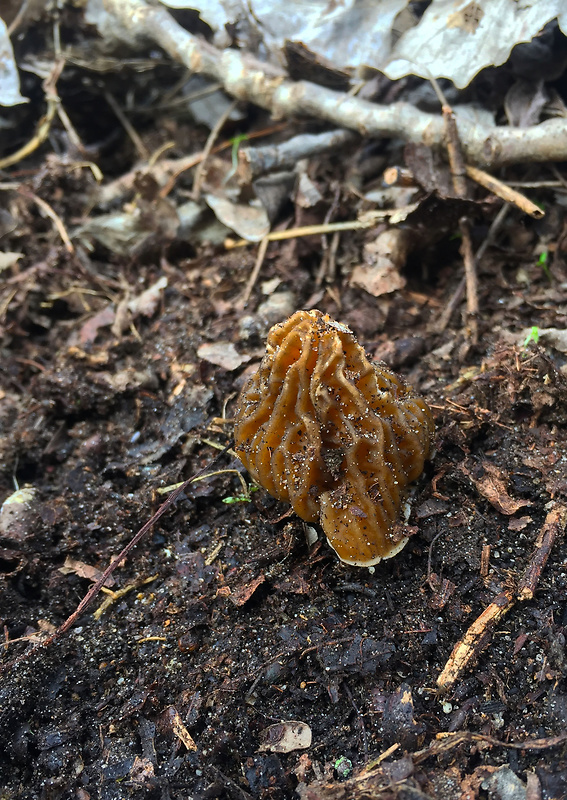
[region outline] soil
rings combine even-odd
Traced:
[[[561,523],[543,543],[539,532],[567,499],[567,356],[536,333],[526,342],[525,328],[566,330],[567,316],[564,210],[546,188],[530,194],[549,212],[541,223],[514,212],[478,266],[480,311],[475,344],[461,303],[442,333],[435,326],[464,274],[458,241],[445,229],[433,238],[421,222],[408,225],[413,251],[402,271],[406,286],[376,298],[350,283],[350,274],[376,231],[344,233],[338,243],[336,272],[317,285],[319,267],[329,245],[316,236],[270,245],[246,309],[238,304],[256,259],[256,247],[232,249],[167,237],[157,224],[139,251],[122,254],[74,238],[72,253],[29,193],[45,200],[70,231],[91,213],[95,178],[52,139],[8,175],[26,189],[3,193],[1,250],[24,255],[1,275],[0,498],[27,490],[25,501],[0,512],[0,616],[4,633],[0,695],[0,781],[2,798],[295,798],[399,797],[406,798],[558,798],[567,796],[566,549]],[[229,444],[235,397],[260,358],[274,311],[265,311],[268,298],[284,317],[300,308],[316,307],[349,325],[368,353],[387,361],[427,398],[436,420],[435,453],[412,492],[409,518],[403,525],[411,540],[400,554],[370,570],[342,565],[320,535],[315,545],[305,524],[261,489],[255,491],[237,457],[217,452]],[[112,139],[92,156],[110,181],[136,164],[131,143],[98,91],[72,95],[79,79],[77,67],[59,91],[86,145]],[[348,160],[333,155],[312,159],[308,173],[325,199],[315,210],[289,209],[295,225],[322,221],[337,192],[336,219],[352,218],[358,197],[348,190],[350,170],[366,156],[363,145]],[[67,633],[46,644],[100,574],[165,499],[162,490],[205,470],[113,573],[109,584]],[[173,136],[179,153],[201,150],[208,132],[166,115],[146,116],[137,126],[150,151]],[[436,683],[453,650],[475,620],[502,597],[512,599],[497,623],[480,631],[472,658],[443,692]],[[310,746],[278,753],[276,723],[303,722],[311,731]],[[474,247],[483,241],[499,206],[485,202],[472,217]],[[534,598],[516,596],[529,565],[536,574]],[[514,172],[533,181],[548,177],[546,165]],[[173,85],[179,74],[165,67],[151,79]],[[382,150],[382,165],[394,164],[401,147]],[[88,136],[87,117],[95,116],[97,129]],[[153,196],[144,213],[158,214]],[[120,99],[129,86],[113,84]],[[539,252],[550,253],[543,270]]]

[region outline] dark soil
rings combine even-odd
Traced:
[[[293,798],[298,790],[306,797],[558,798],[567,796],[567,701],[565,637],[567,628],[567,545],[559,532],[532,599],[515,603],[478,647],[478,655],[445,694],[435,684],[454,647],[475,619],[504,591],[513,594],[531,559],[546,515],[567,501],[567,357],[541,340],[522,345],[523,328],[566,329],[567,318],[563,209],[541,193],[549,213],[542,224],[512,212],[503,233],[479,266],[479,344],[472,344],[459,307],[443,334],[432,331],[463,275],[458,245],[443,233],[433,243],[417,225],[404,289],[376,298],[349,284],[350,269],[376,232],[342,234],[337,257],[338,273],[320,288],[315,283],[323,248],[319,237],[269,246],[261,277],[244,312],[237,304],[255,262],[255,248],[230,251],[155,235],[138,254],[119,255],[99,246],[67,252],[56,230],[28,196],[6,192],[1,249],[24,257],[1,275],[0,493],[5,500],[19,487],[30,487],[30,498],[7,523],[5,507],[0,517],[0,617],[4,632],[0,694],[0,781],[2,798]],[[277,277],[294,309],[317,307],[350,326],[368,352],[386,360],[428,399],[436,418],[435,454],[412,494],[408,545],[397,557],[370,570],[342,565],[323,539],[308,547],[305,525],[261,489],[242,499],[243,466],[228,453],[211,462],[231,438],[231,411],[249,365],[227,370],[196,355],[203,343],[231,343],[256,366],[270,322],[259,311],[262,283]],[[6,179],[22,181],[55,210],[69,230],[88,215],[93,178],[48,143]],[[112,575],[114,581],[64,637],[36,648],[71,614],[93,581],[165,499],[160,491],[211,465]],[[120,175],[134,164],[129,142],[108,110],[99,114],[92,141],[113,135],[117,143],[95,156],[108,179]],[[357,200],[345,187],[349,164],[325,157],[309,168],[329,207],[336,187],[340,188],[339,218],[352,218]],[[173,135],[178,150],[202,148],[207,132],[159,115],[139,126],[150,151]],[[286,720],[307,723],[313,735],[310,748],[283,753],[259,749],[266,727]],[[83,103],[101,98],[72,96],[73,74],[65,85],[75,123],[89,145]],[[168,284],[134,312],[125,305],[165,276]],[[472,222],[476,246],[482,241],[495,210],[485,210]],[[555,255],[545,271],[534,253],[542,243]],[[390,747],[392,751],[374,771],[364,768]],[[92,610],[110,598],[96,619]],[[312,218],[324,221],[325,207]]]

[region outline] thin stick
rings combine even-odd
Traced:
[[[468,165],[465,168],[467,175],[474,181],[505,201],[515,206],[525,213],[536,219],[544,218],[545,212],[522,194],[496,178],[482,170],[472,166]]]
[[[104,96],[110,106],[131,140],[135,147],[139,157],[146,161],[148,160],[150,155],[141,138],[127,117],[114,97],[109,91],[105,91]]]
[[[241,298],[238,302],[239,307],[244,308],[248,302],[264,261],[270,239],[267,235],[260,243],[255,264]]]
[[[443,332],[449,323],[452,316],[463,296],[466,284],[466,279],[464,275],[445,309],[437,322],[432,326],[432,330],[437,333]],[[501,228],[508,213],[510,208],[509,204],[504,204],[494,219],[486,237],[480,246],[475,256],[475,261],[477,265],[483,257],[488,247],[492,244]]]
[[[299,237],[332,233],[336,231],[362,230],[374,227],[381,221],[390,219],[392,224],[405,219],[413,210],[417,208],[418,204],[411,205],[395,209],[389,209],[367,212],[362,219],[324,224],[317,224],[299,227],[281,231],[272,231],[264,238],[270,241],[279,241]],[[224,243],[226,249],[228,250],[249,245],[254,243],[243,239],[238,240],[226,239]]]
[[[56,91],[56,84],[64,66],[64,59],[56,62],[51,73],[43,84],[47,106],[46,112],[40,119],[37,125],[36,130],[30,141],[25,144],[17,151],[1,159],[0,160],[0,170],[14,165],[33,153],[47,138],[60,101]]]
[[[436,80],[431,78],[431,83],[441,102],[446,136],[446,144],[454,189],[457,196],[463,198],[467,197],[466,172],[465,163],[454,113]],[[464,215],[459,221],[459,227],[462,238],[461,254],[464,262],[468,320],[472,342],[476,344],[478,340],[478,314],[479,310],[478,297],[478,282],[474,255],[472,245],[470,222]]]
[[[194,178],[192,193],[192,199],[198,201],[200,196],[201,188],[205,173],[205,169],[206,163],[216,141],[222,129],[232,113],[237,106],[238,101],[234,100],[225,110],[221,115],[212,129],[208,137],[204,148],[201,155],[201,159],[196,168]]]
[[[61,219],[50,205],[44,200],[23,186],[18,187],[18,193],[25,197],[34,201],[53,222],[61,238],[65,245],[66,250],[72,255],[75,251],[72,243]]]

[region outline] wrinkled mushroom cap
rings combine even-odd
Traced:
[[[434,426],[431,412],[424,400],[383,364],[371,364],[349,328],[316,310],[297,312],[284,322],[273,326],[268,335],[266,353],[258,369],[241,392],[235,415],[235,450],[256,482],[278,499],[289,502],[299,517],[309,522],[319,521],[330,544],[343,562],[366,567],[399,553],[407,540],[393,534],[406,486],[420,475],[430,452]]]

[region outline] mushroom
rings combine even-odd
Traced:
[[[371,566],[398,553],[408,540],[393,532],[407,485],[420,475],[431,450],[434,425],[430,408],[403,380],[383,364],[371,363],[349,328],[317,310],[295,312],[289,319],[272,327],[268,334],[266,353],[257,371],[242,389],[235,414],[235,451],[254,480],[274,497],[290,503],[298,516],[309,523],[319,521],[332,548],[343,562],[359,566]]]

